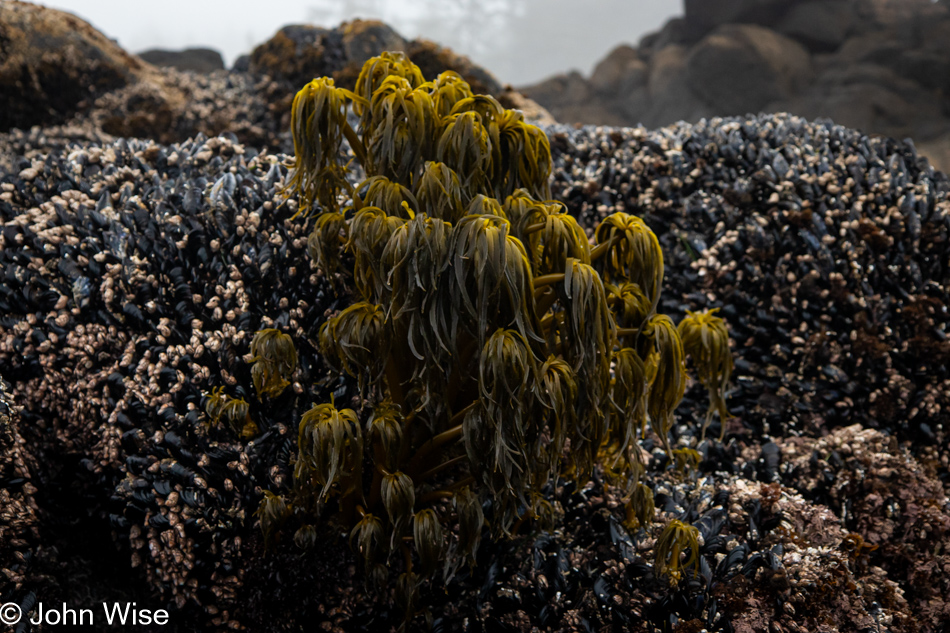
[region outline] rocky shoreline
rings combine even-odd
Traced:
[[[686,0],[684,15],[670,19],[659,31],[646,35],[637,43],[619,45],[598,64],[589,77],[572,71],[520,89],[551,112],[559,122],[584,124],[665,126],[678,121],[759,112],[789,112],[809,119],[826,116],[847,127],[901,139],[911,136],[925,155],[942,170],[950,170],[950,67],[948,61],[950,34],[950,5],[926,0]]]
[[[429,588],[413,627],[442,631],[946,631],[950,617],[950,459],[948,423],[950,181],[908,142],[867,135],[828,121],[772,114],[643,128],[546,125],[554,162],[552,192],[587,229],[615,210],[641,215],[660,239],[667,267],[661,311],[679,319],[686,311],[717,307],[729,326],[735,362],[725,442],[697,441],[707,402],[702,386],[691,384],[677,414],[673,443],[697,450],[702,462],[691,471],[674,467],[651,436],[642,442],[656,504],[656,523],[628,532],[619,492],[599,478],[580,491],[562,482],[546,491],[559,510],[554,531],[526,529],[512,540],[484,541],[474,570],[460,572],[444,591]],[[313,220],[295,216],[296,200],[284,193],[292,163],[286,121],[290,80],[219,71],[206,75],[149,68],[147,77],[97,96],[78,112],[0,135],[0,406],[0,603],[14,602],[29,614],[40,601],[82,607],[119,599],[170,610],[174,630],[382,631],[403,624],[390,589],[368,591],[344,537],[327,532],[313,550],[302,551],[288,537],[267,550],[254,514],[265,490],[285,491],[292,481],[300,407],[328,400],[359,403],[357,385],[329,373],[314,346],[318,327],[344,304],[345,279],[328,279],[306,252]],[[247,347],[256,330],[275,326],[293,337],[300,359],[291,390],[265,408],[249,395],[258,434],[248,437],[209,422],[203,397],[224,385],[238,397],[251,381]],[[675,585],[654,573],[657,536],[673,518],[700,530],[699,568]]]
[[[673,436],[704,455],[698,473],[687,478],[666,466],[662,451],[655,450],[648,477],[658,496],[659,523],[674,517],[704,526],[704,576],[672,589],[651,576],[653,533],[626,534],[614,490],[597,485],[584,491],[552,490],[565,512],[559,530],[486,546],[474,575],[457,577],[448,596],[430,595],[432,614],[442,630],[574,630],[607,626],[635,630],[689,625],[720,630],[848,630],[939,631],[948,619],[950,512],[947,501],[946,246],[950,220],[947,178],[914,154],[914,147],[783,114],[659,129],[549,127],[555,161],[554,192],[585,225],[618,208],[643,215],[662,241],[667,260],[666,313],[721,306],[734,340],[736,371],[726,443],[694,444],[706,397],[696,385],[686,395]],[[11,571],[3,600],[78,593],[58,561],[68,543],[42,527],[78,521],[56,515],[61,485],[84,502],[85,525],[95,525],[118,550],[110,556],[182,621],[201,613],[210,625],[269,626],[280,615],[281,631],[324,620],[345,631],[397,626],[400,617],[364,591],[342,543],[302,556],[289,541],[267,554],[252,515],[264,489],[287,487],[294,449],[292,410],[255,411],[262,434],[250,441],[206,423],[200,397],[218,385],[249,384],[249,365],[242,360],[254,330],[276,324],[295,337],[304,360],[294,389],[315,399],[355,397],[354,385],[323,381],[320,357],[306,343],[335,306],[331,288],[306,255],[307,227],[281,193],[288,157],[259,151],[222,136],[169,145],[139,140],[81,140],[64,128],[10,134],[1,189],[4,282],[0,326],[0,367],[20,414],[5,424],[18,451],[4,453],[5,493],[24,510],[6,518],[3,568]],[[116,591],[108,579],[98,578],[99,591]]]

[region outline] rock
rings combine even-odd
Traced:
[[[379,55],[385,51],[405,51],[407,47],[407,41],[389,26],[381,22],[373,20],[357,20],[343,23],[339,29],[343,34],[343,46],[348,62],[360,65],[368,59]]]
[[[555,118],[544,108],[535,101],[513,89],[508,89],[498,95],[498,99],[502,106],[506,108],[521,110],[524,115],[526,120],[537,125],[551,125],[556,123]]]
[[[923,49],[935,51],[950,55],[950,10],[946,10],[946,17],[938,20],[929,21],[920,28],[920,42]]]
[[[681,17],[674,17],[667,21],[659,31],[645,35],[640,41],[639,46],[641,56],[648,57],[657,51],[667,46],[677,44],[683,44],[695,42],[695,39],[691,40],[688,36],[687,21]]]
[[[159,67],[172,67],[179,70],[206,73],[225,69],[224,63],[220,53],[216,50],[205,48],[191,48],[180,51],[174,51],[159,49],[151,49],[137,54],[140,58],[149,63]]]
[[[950,618],[950,605],[947,601],[947,571],[950,567],[950,519],[945,486],[937,476],[906,451],[900,449],[893,436],[856,425],[838,429],[821,439],[789,438],[782,442],[782,456],[788,463],[789,487],[803,491],[821,486],[828,491],[825,503],[834,514],[847,517],[849,528],[874,549],[873,563],[884,571],[889,579],[903,586],[910,612],[917,615],[920,630],[937,629]],[[814,459],[816,455],[835,455],[838,459]]]
[[[931,0],[858,0],[854,5],[856,13],[871,25],[880,26],[889,26],[912,18],[915,14],[929,9],[932,5]]]
[[[688,83],[694,92],[710,105],[717,115],[731,115],[758,111],[770,102],[791,96],[809,80],[812,72],[809,54],[802,45],[769,29],[753,25],[732,24],[719,27],[707,36],[690,52],[687,64]]]
[[[249,72],[250,62],[250,56],[246,54],[238,57],[235,61],[231,69],[234,72],[240,72],[244,73]]]
[[[523,87],[518,90],[547,109],[557,121],[595,122],[601,124],[618,124],[617,121],[622,121],[622,117],[612,112],[599,100],[592,98],[593,92],[587,80],[577,71],[562,75],[558,75],[533,86]]]
[[[476,93],[498,95],[505,90],[498,80],[487,70],[475,64],[467,57],[458,54],[446,47],[441,46],[431,41],[423,39],[418,39],[408,43],[407,54],[414,63],[418,65],[427,79],[433,79],[446,70],[455,71],[465,79]]]
[[[777,2],[766,0],[686,0],[686,17],[670,20],[661,30],[643,37],[637,46],[623,45],[614,49],[597,66],[588,82],[581,75],[563,75],[529,88],[531,95],[562,122],[660,126],[680,120],[697,121],[703,117],[761,111],[790,112],[810,118],[825,117],[868,132],[916,140],[938,167],[950,168],[950,160],[942,159],[950,149],[950,9],[946,2],[932,3],[927,0],[800,0]]]
[[[268,75],[275,79],[288,82],[299,87],[316,77],[329,76],[343,68],[347,62],[342,33],[310,25],[290,25],[282,28],[268,41],[256,47],[250,55],[248,70],[251,74]]]
[[[71,14],[23,2],[3,2],[0,12],[0,130],[58,122],[89,105],[97,95],[135,82],[154,71],[150,66],[121,48],[87,23]]]
[[[944,427],[950,402],[946,251],[949,181],[920,162],[912,145],[786,115],[762,115],[658,129],[550,128],[556,196],[584,226],[623,208],[642,215],[655,229],[666,256],[666,292],[657,310],[673,314],[721,306],[733,337],[736,366],[729,444],[700,444],[707,461],[700,476],[684,476],[655,459],[642,480],[658,492],[658,522],[639,535],[623,531],[622,491],[606,485],[556,494],[563,528],[546,537],[484,543],[479,565],[450,588],[424,594],[433,617],[459,629],[465,613],[491,613],[522,629],[550,627],[541,614],[561,596],[594,596],[577,602],[572,616],[604,629],[669,629],[673,609],[680,620],[721,609],[717,628],[739,631],[860,630],[939,631],[950,615],[950,529],[945,490],[948,448]],[[302,555],[288,537],[267,553],[252,513],[264,489],[287,490],[291,484],[298,412],[312,397],[280,407],[260,403],[262,434],[251,443],[205,421],[202,399],[233,376],[249,383],[244,353],[254,330],[275,322],[303,342],[312,324],[340,304],[328,281],[307,265],[308,222],[291,220],[295,207],[284,192],[290,158],[214,136],[171,146],[131,138],[78,142],[74,132],[40,127],[0,137],[0,154],[13,153],[0,190],[0,270],[11,271],[0,288],[0,372],[14,382],[9,392],[22,415],[0,417],[0,572],[12,589],[55,595],[36,583],[47,577],[68,601],[77,576],[60,562],[93,559],[106,573],[89,574],[77,588],[89,601],[104,593],[179,605],[178,618],[206,629],[266,630],[278,618],[284,630],[308,630],[330,612],[340,630],[371,631],[398,627],[403,613],[365,590],[358,557],[328,533],[317,552]],[[701,570],[712,591],[655,580],[651,553],[666,521],[675,517],[702,529]],[[208,85],[205,114],[219,95],[248,102],[259,96],[245,75],[186,75],[189,85]],[[707,397],[691,387],[679,412],[681,447],[698,429]],[[248,306],[232,319],[203,308],[230,280]],[[320,358],[312,346],[302,346],[300,382],[317,399]],[[183,321],[208,349],[186,354]],[[189,539],[176,539],[168,524],[185,521]],[[642,624],[610,619],[619,613],[644,614]],[[228,97],[223,82],[233,80],[243,94]],[[682,69],[683,50],[662,63]],[[36,172],[29,184],[16,179],[26,166]],[[38,492],[17,487],[30,475]],[[50,494],[62,482],[73,482],[58,497]],[[69,494],[81,503],[53,503]],[[119,553],[103,566],[102,552]],[[619,608],[604,609],[604,594]],[[356,395],[355,380],[342,393]]]
[[[893,37],[893,34],[876,32],[857,35],[849,38],[835,55],[834,63],[838,65],[851,65],[861,63],[874,63],[898,53],[902,47],[899,41]]]
[[[791,4],[786,0],[684,0],[686,27],[687,34],[697,40],[720,25],[732,23],[750,23],[770,25],[777,23]]]
[[[794,5],[780,22],[776,30],[784,35],[800,42],[814,52],[824,52],[839,49],[855,25],[855,16],[849,3],[843,0],[829,2],[814,0]]]
[[[946,95],[950,94],[950,59],[944,54],[929,51],[915,50],[905,50],[895,57],[888,60],[886,65],[891,68],[898,74],[914,81],[925,88],[936,90]]]
[[[649,72],[649,67],[639,56],[637,49],[626,45],[621,45],[616,48],[596,66],[590,79],[590,85],[596,92],[613,97],[628,94],[636,88],[646,84]]]
[[[713,113],[691,90],[688,74],[688,50],[683,46],[673,45],[663,49],[655,55],[650,66],[650,71],[647,88],[650,100],[646,115],[636,122],[651,126],[656,125],[658,121],[668,124],[681,120],[694,120]]]
[[[946,173],[950,171],[950,133],[939,137],[919,143],[918,147],[920,154],[928,158],[931,164],[936,168]]]
[[[315,77],[332,76],[338,86],[353,88],[364,61],[385,51],[403,51],[421,68],[425,77],[432,79],[445,70],[457,71],[477,92],[498,95],[504,90],[499,81],[487,71],[449,49],[424,39],[408,41],[383,22],[371,20],[355,20],[344,24],[336,29],[326,29],[309,25],[292,25],[283,28],[268,41],[254,49],[250,56],[248,71],[254,74],[266,75],[298,88]]]
[[[872,131],[898,138],[910,137],[926,139],[950,129],[946,120],[941,115],[939,104],[934,102],[920,85],[886,67],[868,63],[834,66],[820,75],[813,85],[796,98],[772,103],[767,107],[787,110],[810,118],[829,117],[837,123],[868,132]]]

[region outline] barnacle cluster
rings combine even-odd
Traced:
[[[0,480],[5,484],[0,490],[0,575],[6,583],[5,592],[12,590],[20,591],[27,580],[30,569],[30,542],[39,539],[39,512],[33,496],[35,489],[30,480],[30,471],[35,465],[35,460],[25,448],[26,443],[18,431],[17,425],[18,411],[11,396],[8,383],[0,376]]]
[[[319,403],[300,418],[294,486],[285,498],[268,492],[258,513],[265,536],[275,538],[284,523],[294,524],[298,544],[312,543],[315,525],[330,523],[347,529],[369,580],[382,583],[390,570],[398,570],[397,592],[411,616],[419,583],[441,571],[450,578],[464,558],[473,561],[486,522],[496,536],[515,534],[526,520],[548,525],[557,511],[545,495],[545,485],[562,477],[583,486],[599,463],[610,480],[626,490],[629,519],[643,525],[653,520],[652,491],[640,481],[646,468],[638,443],[649,420],[671,462],[675,459],[667,436],[686,385],[686,356],[691,355],[721,417],[728,415],[722,401],[731,366],[725,323],[711,313],[691,315],[678,326],[657,311],[663,279],[663,254],[656,236],[640,218],[620,211],[608,217],[589,236],[561,204],[550,200],[551,149],[545,133],[487,95],[476,95],[456,73],[444,72],[431,82],[401,53],[385,53],[366,62],[353,92],[336,87],[330,78],[314,79],[295,96],[291,117],[297,165],[291,184],[301,199],[298,214],[313,224],[308,251],[325,275],[353,290],[354,302],[324,323],[319,332],[319,350],[335,369],[360,381],[360,410]],[[278,332],[260,332],[252,344],[256,391],[278,397],[290,375],[276,369],[277,355],[292,373],[292,346],[278,354]],[[680,553],[691,550],[687,566],[697,559],[695,528],[667,529],[658,566],[673,579],[680,578]],[[365,172],[365,180],[353,187],[346,178],[344,138]],[[346,114],[349,106],[360,122],[354,130]]]

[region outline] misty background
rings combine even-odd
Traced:
[[[375,18],[386,22],[407,39],[426,38],[462,54],[493,73],[501,82],[517,86],[530,84],[558,73],[577,69],[588,76],[594,65],[619,43],[635,44],[643,34],[659,29],[670,17],[682,14],[682,0],[283,0],[271,3],[254,0],[163,0],[159,2],[129,2],[125,0],[54,0],[40,4],[76,14],[133,53],[155,48],[177,50],[193,47],[213,48],[221,52],[227,66],[265,41],[284,25],[306,23],[330,28],[353,18]]]

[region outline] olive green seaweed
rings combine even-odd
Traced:
[[[696,527],[685,524],[676,519],[672,519],[663,530],[657,542],[655,549],[655,562],[654,569],[657,577],[666,576],[671,585],[675,585],[682,579],[683,573],[688,567],[693,567],[694,574],[698,574],[699,550],[699,531]],[[682,555],[688,550],[689,554],[684,562]]]
[[[710,398],[710,404],[700,437],[705,438],[705,433],[715,412],[719,415],[721,426],[719,441],[723,439],[727,420],[729,416],[725,402],[725,394],[733,368],[732,356],[729,350],[729,338],[725,320],[715,315],[718,308],[703,312],[687,312],[687,317],[680,322],[678,329],[685,351],[692,359],[700,380],[707,390]]]
[[[498,539],[526,528],[553,529],[561,510],[545,493],[546,484],[565,478],[583,487],[598,468],[625,494],[628,529],[648,529],[656,514],[651,489],[643,480],[647,462],[639,443],[649,426],[680,468],[696,468],[697,451],[671,447],[669,435],[686,386],[685,357],[689,355],[712,399],[704,430],[714,410],[725,420],[724,392],[732,368],[724,322],[710,313],[690,314],[679,327],[657,311],[663,278],[663,254],[656,236],[641,218],[621,212],[608,216],[589,236],[561,203],[550,200],[551,148],[546,133],[490,96],[476,94],[456,73],[446,72],[431,81],[402,53],[384,53],[365,63],[352,93],[335,87],[330,79],[312,80],[295,98],[291,113],[296,159],[291,185],[301,201],[298,216],[313,229],[307,247],[313,263],[351,303],[325,320],[316,337],[320,353],[333,370],[356,377],[361,397],[353,409],[317,403],[300,418],[293,489],[283,497],[267,491],[257,513],[268,544],[276,541],[285,522],[295,524],[297,545],[310,548],[329,524],[347,533],[370,586],[390,585],[410,619],[417,611],[420,585],[440,574],[447,583],[464,562],[474,566],[484,527]],[[266,328],[251,341],[252,376],[257,397],[279,398],[293,379],[298,359],[289,335]],[[698,557],[696,529],[674,520],[665,526],[657,545],[656,574],[675,581]],[[249,405],[216,390],[205,400],[208,417],[244,428],[250,420]],[[346,144],[365,173],[364,181],[351,187],[347,180]],[[349,107],[360,120],[357,131],[346,120]]]

